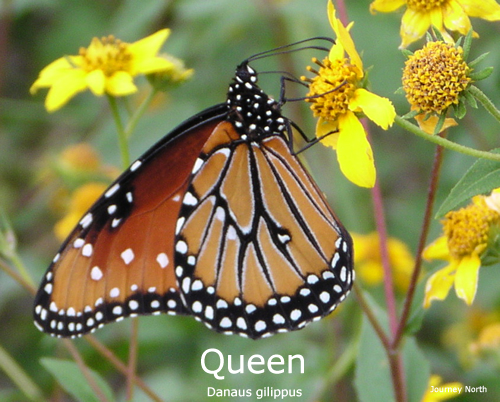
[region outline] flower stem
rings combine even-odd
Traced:
[[[0,369],[3,371],[25,396],[29,401],[41,401],[43,397],[43,393],[37,385],[22,368],[2,346],[0,346]]]
[[[403,337],[404,330],[407,323],[417,284],[421,272],[422,258],[422,254],[426,243],[432,217],[432,212],[435,200],[443,157],[443,147],[437,146],[435,153],[434,160],[431,172],[431,178],[428,190],[427,199],[423,222],[415,259],[415,263],[412,275],[403,308],[396,335],[393,341],[392,347],[396,349],[400,344]],[[446,136],[446,130],[441,136]]]
[[[108,94],[108,98],[116,125],[123,166],[125,170],[130,164],[130,153],[128,144],[128,140],[147,107],[151,102],[157,91],[153,89],[146,98],[131,116],[125,128],[124,127],[120,117],[116,99]],[[131,321],[131,333],[129,343],[129,355],[128,364],[126,372],[127,379],[126,394],[127,400],[133,400],[138,354],[138,320],[134,318]]]
[[[500,161],[500,154],[477,150],[469,147],[458,144],[447,139],[441,136],[436,135],[432,135],[427,133],[405,119],[401,118],[400,116],[396,116],[395,121],[399,126],[414,134],[434,143],[450,150],[477,158],[482,158],[496,161]]]
[[[121,120],[116,99],[116,98],[108,94],[107,96],[113,116],[117,130],[118,140],[121,156],[123,169],[127,168],[130,164],[130,155],[128,147],[128,141],[126,132],[125,132],[123,124]]]
[[[387,243],[388,238],[385,220],[385,216],[380,187],[377,181],[372,191],[372,197],[376,226],[379,238],[379,245],[380,253],[384,276],[384,290],[386,301],[389,321],[389,325],[391,336],[395,336],[397,329],[397,316],[395,299],[392,275],[389,258],[389,255]]]
[[[354,281],[353,288],[361,308],[368,319],[373,328],[385,349],[389,350],[390,346],[390,342],[384,330],[378,321],[365,298],[362,290],[358,282]]]
[[[126,376],[128,375],[128,369],[126,365],[110,350],[100,342],[92,335],[88,335],[84,338],[90,345],[104,357],[119,371]],[[163,400],[151,390],[143,380],[139,377],[135,376],[134,382],[150,399],[156,402],[163,402]]]
[[[475,86],[471,85],[469,88],[469,92],[473,95],[475,99],[479,101],[483,106],[496,120],[500,122],[500,110],[498,110],[492,102],[480,89]]]
[[[148,95],[146,97],[131,116],[124,130],[126,139],[130,138],[137,125],[137,124],[151,102],[158,91],[156,89],[152,88]]]
[[[134,398],[134,390],[136,374],[137,365],[138,349],[138,339],[139,321],[137,317],[133,317],[131,323],[131,332],[129,348],[129,354],[127,370],[127,383],[126,400],[131,402]]]
[[[73,343],[72,340],[67,339],[63,339],[63,343],[67,349],[71,354],[78,367],[84,376],[88,384],[91,388],[95,395],[98,400],[102,402],[108,402],[110,401],[106,396],[103,391],[99,386],[86,365],[82,357]]]

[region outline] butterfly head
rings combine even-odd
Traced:
[[[266,136],[280,134],[284,132],[286,127],[284,118],[282,117],[279,103],[260,89],[257,84],[258,78],[256,71],[246,61],[237,67],[234,79],[229,88],[227,98],[227,104],[230,110],[229,114],[229,118],[234,125],[237,131],[243,139],[261,138]]]

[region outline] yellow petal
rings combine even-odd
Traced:
[[[339,134],[337,146],[337,156],[342,173],[352,182],[358,186],[370,188],[374,186],[376,178],[376,172],[374,164],[372,149],[366,137],[366,134],[362,125],[356,116],[351,112],[347,112],[339,118]]]
[[[85,74],[82,70],[76,69],[70,69],[52,85],[47,95],[45,102],[45,106],[48,112],[54,112],[63,106],[73,97],[78,93],[86,89],[87,85],[85,79]]]
[[[427,13],[421,13],[407,8],[402,18],[401,26],[400,30],[400,34],[402,38],[402,42],[399,48],[404,48],[415,41],[422,37],[431,25],[430,15]]]
[[[103,96],[105,89],[105,84],[106,78],[103,71],[98,69],[92,71],[86,75],[86,81],[89,88],[96,96]]]
[[[439,120],[439,117],[433,115],[428,117],[423,113],[416,116],[415,115],[415,119],[422,130],[429,134],[433,135],[437,124]],[[458,125],[458,123],[452,118],[445,118],[443,125],[440,132],[445,130],[450,127]]]
[[[376,11],[380,12],[384,12],[386,13],[395,11],[407,3],[407,1],[405,0],[374,0],[370,5],[370,11],[373,15]]]
[[[63,75],[69,70],[73,70],[74,68],[70,62],[72,58],[63,57],[54,61],[42,69],[37,80],[33,84],[30,89],[30,93],[33,94],[40,88],[50,87],[52,85]]]
[[[450,260],[450,253],[448,245],[448,241],[446,236],[441,236],[428,246],[424,250],[422,256],[427,260],[439,259],[442,260]]]
[[[361,110],[369,119],[385,130],[386,130],[393,124],[396,114],[394,107],[389,99],[376,95],[364,89],[358,88],[349,103],[349,109],[352,111],[357,111]]]
[[[497,188],[492,191],[490,195],[485,197],[484,200],[487,206],[491,209],[499,213],[500,213],[500,188]]]
[[[144,59],[140,60],[137,60],[137,62],[133,63],[133,67],[131,68],[133,75],[140,74],[149,74],[171,70],[175,67],[173,63],[165,58],[157,57],[153,57]]]
[[[474,17],[478,17],[490,21],[495,21],[500,20],[500,5],[496,1],[492,0],[483,0],[479,1],[475,0],[460,0],[459,3],[464,9],[467,15]]]
[[[456,263],[454,260],[451,264],[433,274],[427,281],[425,291],[424,308],[429,308],[433,300],[444,300],[447,296],[452,285],[454,280],[454,274],[456,267]]]
[[[457,296],[465,301],[467,305],[471,305],[474,299],[477,290],[478,274],[481,263],[479,256],[473,253],[472,255],[463,257],[462,258],[459,263],[455,277],[455,289]]]
[[[133,82],[133,79],[131,75],[123,71],[117,71],[110,77],[106,79],[106,92],[111,95],[116,96],[126,96],[136,92],[137,88]]]
[[[452,31],[457,31],[463,35],[466,35],[468,31],[472,28],[470,20],[462,7],[455,1],[451,1],[442,5],[443,9],[443,21],[445,27]]]
[[[155,56],[157,54],[161,47],[168,37],[170,33],[170,29],[162,29],[151,35],[147,37],[133,43],[129,45],[128,50],[132,55],[134,60],[138,60],[147,58]]]
[[[326,120],[321,117],[317,120],[316,129],[316,137],[318,138],[325,137],[321,141],[322,145],[328,146],[334,149],[338,148],[337,147],[338,137],[338,126],[337,122]]]
[[[428,12],[430,20],[430,25],[436,27],[441,33],[444,29],[443,28],[443,11],[442,7],[434,7]]]
[[[343,25],[340,20],[336,19],[335,14],[335,8],[331,0],[329,0],[328,5],[328,15],[330,23],[336,35],[338,41],[343,49],[348,55],[350,59],[352,64],[356,66],[359,70],[361,74],[360,79],[363,75],[363,66],[362,61],[360,57],[355,48],[354,43],[347,29]],[[332,61],[332,57],[336,59],[343,57],[338,55],[340,47],[338,45],[335,51],[332,49],[337,46],[335,45],[331,49],[329,57]]]

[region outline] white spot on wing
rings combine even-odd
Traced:
[[[319,295],[320,300],[324,303],[326,304],[327,303],[330,301],[330,294],[328,292],[324,291]]]
[[[195,205],[199,202],[198,201],[190,192],[186,192],[186,193],[183,200],[183,204],[186,205],[194,206]]]
[[[228,328],[232,326],[232,322],[228,317],[224,317],[220,322],[220,327],[224,328]]]
[[[98,281],[103,277],[103,273],[99,267],[98,266],[94,266],[91,271],[90,273],[91,279],[95,280],[93,281]]]
[[[296,309],[290,313],[290,317],[293,321],[297,321],[302,315],[302,312],[300,310]]]
[[[136,160],[130,167],[130,171],[132,171],[132,172],[137,170],[142,164],[143,163],[139,160]]]
[[[236,326],[241,329],[244,330],[246,330],[247,329],[247,325],[245,319],[243,317],[239,317],[236,322]]]
[[[119,190],[120,186],[118,183],[116,183],[106,191],[104,195],[106,198],[110,198],[113,195]]]
[[[161,268],[166,268],[169,262],[168,256],[164,253],[159,253],[156,260],[157,261]]]
[[[254,327],[257,332],[261,332],[265,330],[267,327],[266,323],[262,320],[260,320],[255,323]]]
[[[176,227],[175,234],[178,235],[183,226],[185,221],[185,218],[183,217],[179,217],[176,223]]]
[[[82,255],[86,257],[90,257],[91,256],[93,252],[93,248],[91,244],[89,243],[87,243],[82,249]]]
[[[80,222],[80,224],[83,228],[87,228],[92,222],[93,218],[91,213],[89,212],[84,216]]]
[[[204,162],[201,158],[197,158],[194,165],[192,170],[192,174],[195,174],[202,166]]]
[[[127,249],[121,253],[121,257],[127,266],[130,262],[132,262],[135,257],[135,256],[131,248],[129,248]]]
[[[176,243],[176,251],[182,254],[186,254],[187,252],[187,243],[181,240]]]
[[[112,288],[109,293],[109,296],[114,298],[119,296],[120,295],[120,291],[118,287],[114,287],[116,288]]]

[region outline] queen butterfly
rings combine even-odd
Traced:
[[[301,164],[292,148],[292,121],[281,115],[282,102],[275,101],[257,86],[257,73],[249,64],[251,57],[239,65],[228,91],[226,103],[212,107],[191,118],[172,131],[132,164],[105,192],[83,217],[59,250],[44,276],[34,302],[34,323],[40,330],[59,337],[77,337],[93,331],[105,324],[131,316],[166,313],[191,315],[212,329],[227,334],[235,334],[256,339],[301,328],[329,314],[349,293],[353,279],[351,238],[332,211],[317,186]]]

